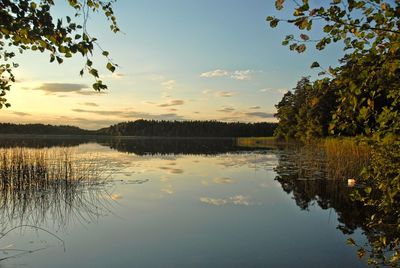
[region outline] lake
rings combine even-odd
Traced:
[[[4,191],[1,198],[0,219],[4,236],[0,238],[1,267],[224,267],[326,267],[366,267],[365,261],[358,259],[356,248],[346,243],[349,236],[362,244],[365,240],[356,208],[352,207],[348,196],[349,188],[341,181],[325,180],[323,171],[310,176],[300,176],[294,162],[297,145],[274,145],[251,148],[238,146],[235,139],[155,139],[133,138],[118,139],[87,137],[83,138],[63,137],[8,137],[0,137],[0,147],[7,148],[19,146],[33,148],[49,148],[68,147],[77,158],[90,157],[100,163],[107,175],[107,182],[96,187],[90,187],[74,194],[46,192],[32,194]]]

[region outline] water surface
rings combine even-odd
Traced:
[[[17,257],[1,261],[1,267],[242,267],[366,267],[365,263],[357,258],[356,249],[346,244],[349,235],[359,241],[364,241],[353,209],[349,204],[346,185],[339,182],[325,181],[321,172],[320,178],[298,178],[292,162],[294,151],[292,147],[251,148],[237,147],[234,139],[140,139],[52,138],[46,137],[22,138],[2,137],[0,147],[22,146],[40,148],[67,146],[78,155],[90,155],[96,157],[113,172],[107,184],[96,189],[87,189],[67,202],[64,195],[58,197],[49,193],[40,193],[37,197],[16,195],[2,195],[0,216],[3,232],[17,226],[26,225],[16,229],[0,239],[0,258],[18,254],[14,249],[28,249],[36,252],[24,252]],[[44,229],[34,229],[31,225]]]

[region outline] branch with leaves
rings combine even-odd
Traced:
[[[91,36],[87,31],[87,24],[90,13],[103,13],[109,22],[110,30],[115,33],[120,31],[113,9],[114,0],[110,1],[92,0],[68,0],[67,2],[72,10],[71,15],[63,17],[55,17],[52,13],[52,8],[56,5],[54,0],[41,0],[40,2],[31,0],[4,0],[0,2],[0,61],[0,110],[3,106],[7,107],[11,106],[5,97],[7,92],[11,89],[11,84],[16,81],[13,73],[13,69],[18,67],[17,63],[13,61],[17,54],[21,54],[26,51],[43,52],[49,52],[50,62],[56,62],[61,65],[64,60],[72,57],[76,55],[80,55],[86,59],[84,66],[80,72],[80,76],[86,72],[94,77],[95,83],[91,86],[98,91],[108,88],[99,78],[98,70],[93,67],[93,63],[90,59],[93,55],[95,47],[101,51],[107,62],[106,67],[109,71],[114,72],[117,66],[109,56],[109,52],[102,49],[98,43],[96,38]]]

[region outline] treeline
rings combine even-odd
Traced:
[[[99,130],[99,133],[116,136],[153,136],[176,137],[249,137],[272,136],[276,128],[277,124],[275,123],[241,123],[237,122],[231,123],[215,121],[166,121],[144,120],[139,120],[132,122],[126,122],[117,124],[104,129]]]
[[[82,135],[93,134],[93,131],[87,130],[82,129],[78,127],[65,125],[58,126],[42,124],[20,124],[4,123],[0,123],[0,134],[15,134],[46,135]]]
[[[0,134],[14,134],[37,135],[95,135],[118,136],[129,136],[174,137],[249,137],[272,136],[276,128],[277,123],[230,123],[214,121],[166,121],[144,120],[137,120],[132,122],[127,122],[121,123],[97,130],[87,130],[72,126],[59,126],[40,124],[22,124],[0,123]]]

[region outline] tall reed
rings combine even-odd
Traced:
[[[53,149],[30,149],[21,147],[17,148],[0,149],[0,188],[11,188],[14,190],[22,191],[34,188],[43,190],[51,187],[53,190],[62,185],[65,187],[71,187],[75,185],[90,185],[104,182],[105,178],[105,168],[104,163],[99,161],[95,158],[77,158],[70,149],[63,148]]]
[[[295,157],[295,161],[300,179],[315,179],[324,178],[336,180],[355,178],[359,177],[362,170],[369,165],[372,153],[372,149],[368,144],[358,142],[354,139],[348,138],[332,138],[315,141],[298,148]]]

